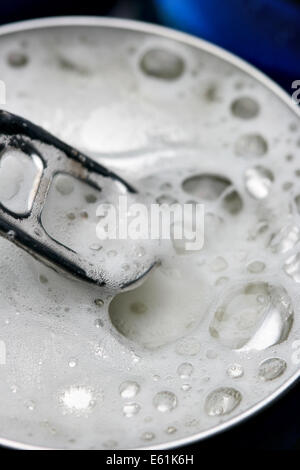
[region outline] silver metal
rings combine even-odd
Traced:
[[[44,229],[41,219],[44,204],[54,176],[58,174],[67,174],[92,186],[100,192],[107,184],[114,185],[115,192],[136,192],[133,187],[118,176],[80,152],[64,143],[41,128],[22,118],[5,111],[0,111],[0,144],[1,152],[0,156],[11,150],[19,150],[40,164],[41,170],[34,184],[34,192],[31,196],[32,200],[27,212],[17,215],[0,203],[0,234],[14,243],[48,266],[84,281],[103,286],[106,282],[107,274],[98,266],[91,266],[90,261],[69,248],[63,245],[50,236]],[[47,152],[37,148],[37,144],[52,147],[52,151]],[[52,152],[54,147],[57,152]]]
[[[48,29],[53,27],[76,26],[97,26],[102,28],[106,27],[120,29],[118,28],[126,29],[130,31],[140,31],[155,35],[159,38],[166,38],[175,40],[189,46],[200,49],[226,61],[228,63],[250,75],[259,82],[264,85],[300,118],[300,111],[293,102],[291,97],[285,92],[274,82],[262,73],[244,61],[218,47],[198,38],[162,27],[133,21],[108,18],[82,17],[63,17],[28,21],[4,26],[0,28],[0,37],[4,35],[29,30],[34,30],[44,28]],[[266,398],[239,415],[215,427],[188,437],[160,445],[145,447],[142,449],[168,449],[180,446],[191,444],[201,439],[204,439],[226,430],[238,424],[257,413],[269,405],[292,387],[296,383],[300,376],[300,369],[292,376],[280,387]],[[41,449],[41,447],[28,445],[5,439],[0,439],[0,444],[14,448],[28,450]]]

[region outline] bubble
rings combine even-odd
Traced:
[[[22,67],[28,64],[29,60],[27,55],[21,52],[20,52],[14,51],[16,52],[11,52],[8,56],[8,62],[10,66],[15,67]]]
[[[189,378],[192,374],[194,370],[194,368],[192,364],[190,363],[184,363],[180,364],[177,370],[177,372],[181,379],[185,379]]]
[[[232,102],[231,107],[232,114],[236,117],[243,119],[250,119],[254,118],[259,114],[260,108],[258,103],[253,99],[249,97],[241,97],[235,100]]]
[[[95,323],[96,328],[102,328],[104,326],[104,322],[100,319],[96,319],[94,323]]]
[[[142,70],[146,75],[160,79],[168,80],[172,80],[177,79],[183,74],[184,68],[184,61],[176,54],[172,51],[160,48],[154,48],[147,51],[142,58],[140,64]]]
[[[206,399],[205,405],[205,409],[206,413],[210,416],[219,416],[228,414],[232,412],[240,403],[242,399],[241,393],[235,389],[226,387],[227,388],[219,388],[215,390],[208,395]]]
[[[191,390],[192,388],[190,384],[183,384],[181,387],[182,390],[186,392]]]
[[[223,192],[231,185],[231,181],[224,177],[218,175],[210,174],[204,174],[202,175],[194,176],[187,179],[182,183],[183,190],[187,193],[197,197],[204,200],[211,201],[218,199]]]
[[[253,261],[247,265],[247,270],[251,273],[256,274],[260,273],[264,271],[266,266],[264,265],[266,264],[260,261]]]
[[[227,375],[231,378],[239,378],[243,376],[244,375],[244,371],[243,367],[239,364],[235,363],[236,364],[231,364],[227,369],[226,371]]]
[[[96,203],[98,199],[94,194],[88,194],[86,195],[85,196],[85,201],[90,204]]]
[[[89,216],[87,211],[81,211],[80,214],[81,218],[86,219],[88,219]]]
[[[171,434],[173,434],[177,432],[177,428],[173,426],[169,426],[166,430],[166,433],[170,435]]]
[[[286,182],[282,184],[282,188],[284,191],[288,191],[292,188],[294,183],[292,182]]]
[[[165,204],[170,205],[170,206],[178,203],[178,200],[169,195],[166,195],[164,194],[160,196],[156,199],[156,202],[160,205]]]
[[[163,413],[172,411],[173,410],[177,407],[177,398],[175,394],[171,392],[167,391],[163,391],[156,394],[153,400],[153,404],[155,408],[159,411]]]
[[[226,211],[232,215],[236,215],[241,211],[243,207],[243,203],[241,198],[239,194],[236,190],[233,190],[233,191],[229,193],[223,198],[222,202],[222,206]]]
[[[95,305],[99,307],[103,307],[104,303],[104,301],[102,299],[98,298],[94,300]]]
[[[134,381],[126,381],[122,383],[119,388],[119,392],[122,398],[127,399],[133,398],[139,393],[140,389],[140,387],[138,383]]]
[[[300,229],[297,225],[290,224],[281,228],[277,234],[273,234],[269,242],[269,246],[273,253],[286,253],[294,248],[300,239]]]
[[[91,244],[89,248],[93,251],[100,251],[102,249],[102,245],[101,245],[98,243],[93,243],[95,244]]]
[[[123,414],[128,418],[132,417],[138,414],[141,408],[139,404],[135,403],[126,403],[123,407]]]
[[[155,434],[152,432],[144,432],[141,437],[142,440],[146,441],[150,441],[154,439],[155,438]]]
[[[247,169],[245,173],[245,185],[248,192],[251,196],[257,199],[264,199],[269,195],[272,184],[274,180],[274,176],[272,172],[268,169],[262,166],[255,166],[255,167]]]
[[[71,221],[74,221],[76,219],[76,215],[73,213],[71,212],[67,214],[67,218]]]
[[[270,381],[275,379],[282,375],[285,372],[287,365],[285,361],[279,358],[270,358],[265,360],[260,364],[258,374],[260,378],[266,381]]]
[[[57,191],[62,195],[67,196],[65,195],[70,195],[74,190],[74,185],[72,180],[71,177],[62,175],[57,175],[55,179],[55,186]]]
[[[41,284],[47,284],[48,282],[48,278],[44,275],[41,274],[39,277],[39,281],[40,279]]]
[[[73,358],[69,360],[69,367],[72,368],[76,367],[78,363],[76,359],[74,358]]]
[[[223,299],[216,308],[213,320],[210,325],[210,334],[222,344],[232,349],[255,350],[263,350],[273,345],[278,344],[285,340],[288,336],[293,322],[293,308],[289,297],[286,291],[282,287],[270,285],[262,282],[250,283],[232,290],[224,295]]]
[[[135,256],[139,258],[140,258],[146,255],[146,251],[144,247],[140,246],[141,247],[137,247],[137,249],[135,251]]]
[[[296,196],[295,197],[294,199],[296,207],[299,214],[300,214],[300,194]]]
[[[218,355],[216,351],[212,350],[208,350],[206,353],[206,357],[209,359],[214,359],[218,357]]]
[[[268,145],[265,139],[261,135],[257,134],[246,134],[238,138],[235,145],[235,153],[237,156],[248,157],[260,157],[265,155],[268,150]]]
[[[24,403],[26,408],[30,411],[34,411],[36,407],[36,403],[32,400],[29,400]]]

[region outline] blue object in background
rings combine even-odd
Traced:
[[[167,25],[201,37],[218,45],[242,57],[266,72],[290,91],[292,81],[300,78],[300,0],[154,0],[160,20]]]

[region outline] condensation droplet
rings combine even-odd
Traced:
[[[173,434],[177,432],[177,428],[173,426],[169,426],[166,430],[166,433],[169,434]]]
[[[232,184],[230,180],[222,176],[211,174],[203,174],[201,175],[193,176],[187,179],[182,183],[182,187],[185,192],[199,198],[204,200],[211,201],[215,200],[220,197],[223,192]]]
[[[247,134],[239,137],[235,145],[235,153],[237,156],[248,157],[260,157],[266,154],[268,149],[268,145],[265,139],[261,135],[257,134]]]
[[[44,275],[41,274],[39,277],[40,283],[43,284],[47,284],[48,282],[48,278]]]
[[[257,274],[263,272],[266,266],[264,265],[266,264],[260,261],[253,261],[247,265],[247,269],[250,273]]]
[[[216,359],[218,356],[217,352],[213,350],[208,350],[206,353],[206,357],[209,359]]]
[[[300,194],[298,194],[294,199],[296,207],[298,213],[300,214]]]
[[[34,411],[36,407],[36,405],[34,401],[33,400],[29,400],[25,402],[25,407],[30,411]]]
[[[222,205],[225,210],[229,213],[233,215],[237,214],[242,210],[243,206],[243,202],[239,194],[236,190],[233,190],[225,195],[222,201]]]
[[[144,432],[141,437],[142,440],[146,441],[150,441],[154,439],[155,438],[155,434],[152,432]]]
[[[104,326],[104,322],[100,319],[96,319],[94,323],[95,323],[96,328],[102,328]]]
[[[175,394],[171,392],[167,391],[163,391],[156,394],[153,400],[153,404],[155,408],[159,411],[163,413],[171,411],[177,407],[177,398]]]
[[[183,384],[181,387],[182,390],[186,392],[191,390],[192,388],[190,384]]]
[[[119,388],[120,396],[121,394],[122,398],[127,399],[135,397],[139,392],[140,391],[140,387],[138,383],[134,381],[126,381],[122,383]]]
[[[170,206],[178,203],[178,200],[172,197],[173,196],[165,195],[165,194],[158,197],[157,197],[156,201],[159,205],[166,204]]]
[[[274,176],[272,172],[268,169],[262,166],[255,166],[255,167],[247,169],[245,173],[245,185],[248,192],[253,198],[258,199],[264,199],[269,195],[272,184],[274,180]]]
[[[97,197],[93,194],[89,194],[85,195],[85,198],[86,202],[92,204],[92,203],[96,203],[97,201]]]
[[[300,253],[296,253],[288,258],[285,262],[283,268],[284,272],[296,283],[300,283]]]
[[[274,253],[285,253],[293,249],[300,240],[300,230],[298,226],[294,225],[287,225],[280,230],[277,234],[273,234],[270,239],[269,246]]]
[[[208,395],[206,399],[205,406],[206,413],[210,416],[219,416],[228,414],[232,412],[240,403],[242,399],[242,396],[240,392],[232,388],[219,388],[215,390]]]
[[[68,213],[67,216],[67,217],[70,221],[74,221],[76,218],[75,214],[71,212],[72,213]]]
[[[189,363],[183,363],[181,364],[180,364],[177,370],[177,372],[181,379],[186,379],[190,377],[193,373],[194,369],[193,365]]]
[[[241,97],[237,99],[232,102],[231,107],[232,114],[236,117],[243,119],[251,119],[256,117],[259,113],[260,109],[259,105],[253,98],[247,97]]]
[[[275,286],[262,282],[244,284],[226,293],[219,303],[215,310],[214,317],[209,329],[211,336],[217,340],[223,345],[232,349],[245,350],[263,350],[273,345],[283,342],[288,336],[293,323],[293,309],[291,301],[285,289],[279,286]]]
[[[157,78],[162,79],[169,80],[173,80],[179,78],[183,74],[184,68],[184,61],[176,54],[172,51],[160,48],[156,48],[147,51],[142,58],[140,64],[142,70],[146,75]]]
[[[226,371],[227,375],[231,378],[239,378],[243,376],[244,374],[244,370],[242,366],[242,365],[236,363],[234,364],[229,365]]]
[[[28,64],[29,60],[27,55],[21,52],[11,52],[8,56],[8,62],[10,66],[15,67],[22,67]]]
[[[78,362],[77,361],[75,358],[73,358],[69,360],[69,367],[72,368],[76,367]]]
[[[258,374],[260,378],[266,381],[270,381],[275,379],[282,375],[285,372],[287,365],[285,361],[279,358],[270,358],[265,360],[260,364]]]
[[[138,414],[141,408],[139,404],[135,403],[125,403],[123,407],[123,414],[128,418],[132,417]]]
[[[93,251],[100,251],[102,249],[102,245],[101,245],[97,243],[93,243],[95,244],[91,244],[89,248]]]

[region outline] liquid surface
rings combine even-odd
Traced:
[[[1,36],[0,66],[2,77],[9,88],[7,109],[39,124],[126,178],[152,201],[166,204],[196,202],[205,203],[205,242],[202,250],[186,254],[177,240],[161,257],[161,266],[137,289],[117,295],[68,280],[36,262],[6,240],[0,239],[0,330],[1,352],[6,354],[1,367],[0,436],[28,444],[59,448],[135,448],[167,443],[206,431],[244,412],[273,393],[297,371],[299,362],[300,202],[300,123],[295,114],[265,87],[235,67],[191,46],[147,34],[107,28],[67,27]],[[43,215],[43,223],[52,236],[76,249],[85,249],[98,260],[104,259],[123,275],[129,267],[118,261],[121,254],[93,239],[98,194],[69,179],[58,177],[53,183]],[[21,171],[16,167],[16,186],[1,187],[7,200],[12,202],[22,182]],[[130,263],[141,262],[148,253],[138,249],[132,257]],[[0,172],[4,182],[11,167],[2,161]]]

